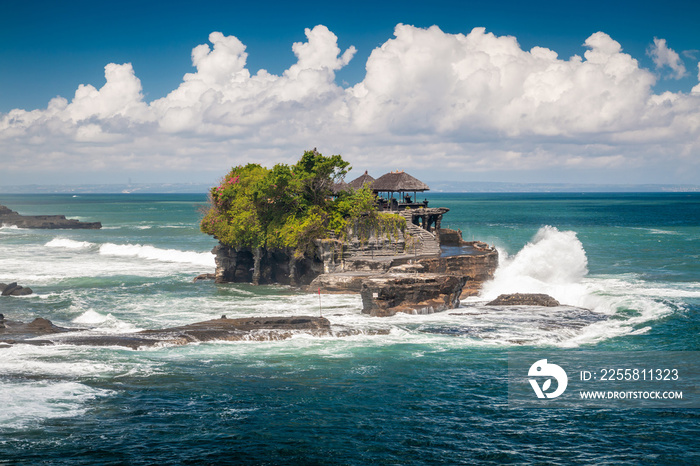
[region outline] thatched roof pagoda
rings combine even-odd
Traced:
[[[342,180],[334,184],[331,189],[333,194],[336,195],[343,191],[350,191],[353,189],[349,184]]]
[[[372,186],[373,192],[420,192],[427,191],[430,189],[428,185],[403,171],[397,171],[388,173],[375,180]]]
[[[409,207],[413,208],[421,206],[427,207],[427,201],[420,203],[417,202],[417,192],[424,192],[430,189],[428,185],[403,171],[389,172],[375,180],[371,187],[374,193],[378,195],[383,192],[387,193],[387,199],[380,201],[380,207],[390,210],[402,210]],[[394,193],[400,193],[398,201],[394,199]],[[414,193],[412,200],[410,193]]]
[[[348,183],[349,187],[356,190],[360,189],[367,184],[371,188],[375,179],[371,176],[365,170],[364,174]]]

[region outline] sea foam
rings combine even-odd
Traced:
[[[574,305],[582,305],[582,299],[587,293],[581,282],[588,273],[587,265],[588,261],[584,248],[574,231],[561,231],[554,227],[546,226],[539,230],[532,240],[527,244],[514,257],[508,257],[504,251],[500,251],[501,261],[492,281],[485,283],[481,295],[485,299],[491,300],[504,293],[546,293],[563,303]]]
[[[3,382],[0,392],[3,400],[3,408],[0,412],[0,430],[19,429],[29,427],[47,419],[74,417],[84,414],[87,410],[86,403],[98,397],[107,396],[112,392],[107,390],[95,389],[76,382],[35,382],[28,383]]]
[[[77,249],[86,249],[96,245],[90,242],[84,241],[77,241],[66,238],[57,237],[53,239],[45,244],[46,247],[54,248]]]
[[[561,231],[549,225],[540,229],[533,239],[511,258],[505,253],[501,254],[501,261],[492,281],[485,283],[478,299],[489,301],[504,293],[544,293],[553,297],[563,304],[590,309],[598,313],[610,316],[621,313],[622,319],[609,319],[589,325],[582,329],[574,331],[553,329],[541,334],[541,341],[562,346],[576,346],[595,342],[627,334],[636,334],[645,323],[664,317],[673,311],[669,302],[661,298],[694,295],[695,289],[688,287],[682,289],[660,288],[658,284],[651,284],[633,277],[592,277],[588,275],[588,261],[584,247],[574,231]],[[523,330],[502,328],[508,340],[515,340],[514,336]],[[534,329],[526,322],[522,322],[526,334],[531,334]],[[488,323],[495,324],[488,318],[484,318]],[[477,301],[473,299],[466,303]]]
[[[215,267],[214,255],[211,253],[204,253],[189,251],[183,251],[172,249],[163,249],[148,245],[130,244],[122,245],[107,243],[100,246],[99,250],[100,254],[109,256],[132,257],[138,257],[144,259],[168,262],[185,263],[189,263],[207,267]]]

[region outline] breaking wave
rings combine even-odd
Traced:
[[[107,243],[100,246],[99,253],[103,255],[127,257],[136,257],[144,259],[168,262],[189,263],[209,267],[215,267],[214,255],[211,252],[203,253],[191,251],[183,251],[172,249],[163,249],[148,245],[120,245]]]
[[[77,241],[65,238],[55,238],[44,245],[47,247],[54,248],[77,249],[86,249],[95,246],[95,244],[90,242],[84,241]]]
[[[481,296],[490,300],[504,293],[544,293],[552,296],[561,302],[573,305],[582,305],[581,301],[587,292],[581,281],[588,275],[588,261],[584,248],[574,231],[559,231],[556,227],[546,226],[539,230],[532,240],[527,244],[514,257],[509,257],[505,251],[499,251],[501,261],[492,281],[485,284]]]
[[[85,241],[77,241],[66,238],[57,237],[53,239],[45,244],[46,247],[67,249],[74,250],[84,250],[94,248],[102,255],[108,256],[131,257],[165,262],[186,263],[209,267],[215,267],[214,255],[209,252],[181,251],[182,250],[158,248],[150,245],[130,244],[123,245],[111,243],[106,243],[100,245]]]
[[[567,346],[591,343],[626,334],[637,334],[649,331],[645,324],[672,313],[676,307],[673,299],[682,296],[695,296],[697,290],[693,287],[645,282],[636,277],[614,276],[589,276],[587,255],[582,244],[574,231],[561,231],[554,227],[547,226],[540,229],[530,242],[512,257],[500,250],[501,261],[492,281],[485,283],[479,298],[480,302],[494,300],[498,295],[508,293],[546,293],[565,305],[590,309],[599,314],[617,317],[588,325],[574,332],[559,335],[558,343]]]

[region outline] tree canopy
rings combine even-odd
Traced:
[[[298,256],[313,251],[314,240],[334,235],[344,237],[350,228],[359,223],[388,224],[394,229],[404,227],[405,221],[399,216],[379,213],[374,195],[368,188],[333,193],[333,186],[344,178],[350,166],[340,155],[324,156],[314,150],[305,152],[296,165],[277,164],[271,170],[254,163],[232,168],[219,185],[210,189],[210,207],[201,222],[201,230],[229,246],[255,248],[259,247],[292,249]]]

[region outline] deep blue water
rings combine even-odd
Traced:
[[[700,351],[700,194],[673,194],[430,194],[431,205],[450,207],[442,226],[461,229],[465,238],[483,240],[498,247],[503,260],[495,281],[478,297],[463,303],[461,313],[480,308],[492,293],[523,291],[546,291],[564,303],[591,308],[607,320],[580,328],[545,325],[540,317],[513,314],[400,316],[385,319],[362,317],[360,297],[349,295],[323,296],[325,313],[332,323],[364,329],[387,328],[390,335],[340,338],[297,337],[279,342],[216,343],[140,350],[62,346],[0,348],[0,464],[590,464],[700,464],[700,411],[674,409],[512,409],[508,407],[507,352],[541,350],[551,354],[570,348],[616,351]],[[89,221],[103,221],[103,231],[44,231],[0,228],[0,282],[17,281],[36,290],[31,297],[0,301],[3,314],[21,321],[44,316],[60,325],[88,327],[107,332],[170,326],[227,316],[317,314],[319,297],[285,288],[191,282],[194,275],[212,270],[212,239],[198,232],[199,207],[207,201],[204,195],[131,195],[29,196],[2,195],[0,203],[26,214],[61,213]]]

